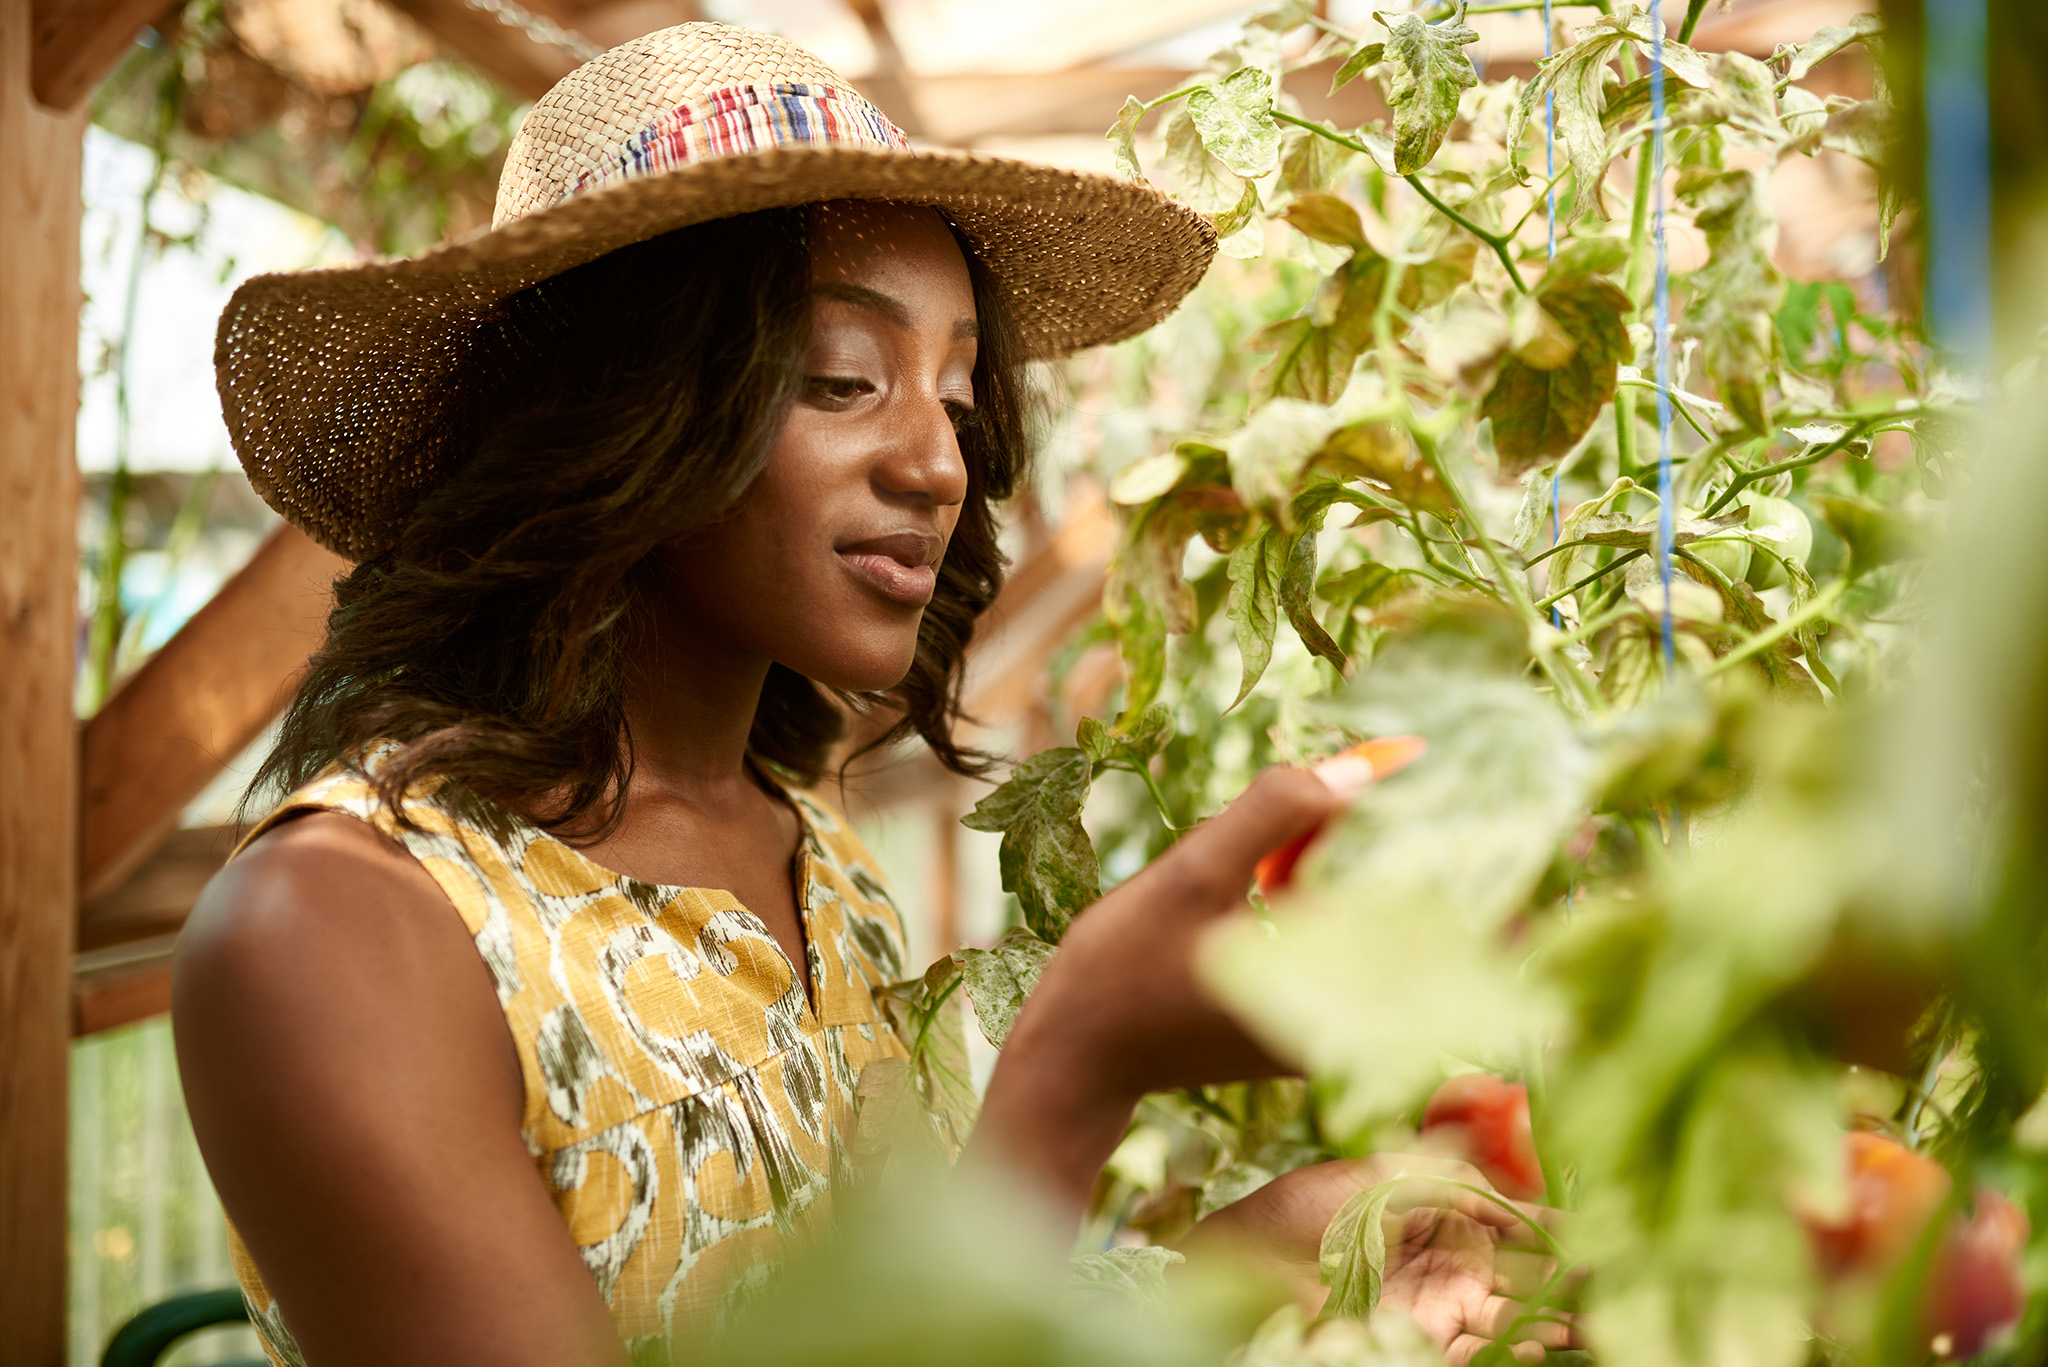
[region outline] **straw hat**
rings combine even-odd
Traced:
[[[896,126],[809,53],[775,36],[709,22],[660,30],[613,49],[567,75],[528,113],[506,157],[492,227],[407,259],[253,278],[237,290],[218,324],[215,364],[229,435],[255,488],[275,510],[336,552],[359,559],[391,545],[422,494],[460,457],[465,377],[489,334],[491,308],[508,295],[611,251],[687,225],[758,210],[835,199],[885,199],[937,206],[973,242],[1008,296],[1031,357],[1052,357],[1134,335],[1168,315],[1201,277],[1216,248],[1211,222],[1141,183],[959,151],[913,150]]]

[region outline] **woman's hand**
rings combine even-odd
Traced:
[[[1292,1171],[1202,1221],[1181,1245],[1191,1261],[1216,1256],[1245,1257],[1292,1288],[1305,1314],[1316,1314],[1328,1294],[1320,1279],[1320,1248],[1325,1229],[1352,1195],[1406,1173],[1413,1178],[1396,1189],[1384,1215],[1386,1254],[1380,1306],[1405,1312],[1443,1349],[1453,1367],[1459,1367],[1511,1329],[1526,1307],[1523,1299],[1547,1281],[1555,1267],[1521,1217],[1469,1187],[1485,1187],[1483,1175],[1466,1163],[1421,1155],[1376,1154],[1360,1160],[1323,1163]],[[1532,1320],[1512,1333],[1512,1350],[1519,1360],[1538,1361],[1546,1348],[1571,1345],[1571,1324],[1554,1317]],[[1549,1214],[1517,1203],[1533,1219]]]
[[[1372,780],[1371,762],[1342,755],[1313,769],[1274,769],[1262,774],[1238,800],[1080,916],[1072,925],[1010,1033],[988,1088],[970,1151],[1027,1171],[1079,1214],[1102,1163],[1122,1137],[1137,1099],[1151,1091],[1288,1072],[1210,999],[1194,978],[1194,952],[1201,933],[1224,915],[1244,908],[1257,860],[1331,816]]]

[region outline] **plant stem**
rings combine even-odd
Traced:
[[[1698,397],[1687,392],[1673,388],[1665,391],[1673,401],[1673,406],[1701,439],[1711,443],[1715,437],[1692,416],[1688,401],[1697,401]],[[1620,379],[1619,385],[1656,391],[1664,388],[1651,379]]]
[[[1427,1179],[1479,1195],[1504,1209],[1524,1224],[1539,1237],[1547,1253],[1561,1264],[1569,1262],[1567,1253],[1548,1230],[1514,1203],[1494,1191],[1450,1177],[1435,1177]]]
[[[1143,782],[1163,824],[1176,838],[1185,828],[1177,824],[1164,795],[1148,766],[1135,764],[1119,764],[1114,767],[1123,768],[1140,777]]]
[[[1510,568],[1446,464],[1438,441],[1418,430],[1413,437],[1452,500],[1458,514],[1472,529],[1499,582],[1499,592],[1532,629],[1553,630],[1545,616],[1531,600],[1525,580]],[[1554,686],[1561,701],[1569,695],[1589,710],[1595,701],[1588,682],[1574,666],[1560,665],[1551,649],[1540,649],[1534,652],[1538,665]]]
[[[1814,464],[1842,450],[1882,415],[1870,415],[1852,424],[1837,438],[1813,453],[1738,473],[1728,488],[1700,515],[1709,519],[1735,497],[1743,488],[1764,478]]]
[[[1518,291],[1526,294],[1529,290],[1509,252],[1511,239],[1505,236],[1489,233],[1452,208],[1428,189],[1416,175],[1410,173],[1403,178],[1428,202],[1440,212],[1487,244],[1501,262]]]
[[[1705,11],[1707,0],[1690,0],[1687,14],[1677,38],[1679,43],[1689,43],[1696,27]]]
[[[1535,605],[1539,611],[1546,610],[1559,601],[1646,553],[1640,550],[1630,550],[1562,590],[1542,600]]]
[[[1703,678],[1721,673],[1776,643],[1808,621],[1830,612],[1847,588],[1847,580],[1837,580],[1800,608],[1764,631],[1758,633],[1702,671]]]
[[[1500,260],[1519,292],[1527,293],[1527,287],[1508,249],[1512,239],[1506,235],[1492,233],[1482,228],[1444,202],[1428,189],[1415,174],[1402,177],[1433,207],[1486,244]],[[1347,137],[1320,123],[1298,117],[1276,108],[1272,111],[1275,120],[1298,126],[1373,159],[1372,150],[1357,140]]]

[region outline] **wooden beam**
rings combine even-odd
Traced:
[[[32,0],[33,43],[32,88],[37,101],[54,111],[76,108],[127,50],[141,30],[175,7],[164,0]]]
[[[168,1012],[170,1005],[171,960],[177,936],[167,935],[111,953],[79,955],[71,1004],[71,1028],[76,1038],[132,1024]]]
[[[0,501],[8,526],[0,541],[0,1037],[6,1052],[0,1068],[0,1338],[7,1363],[25,1367],[58,1367],[65,1359],[68,1087],[77,782],[73,699],[77,621],[78,478],[73,444],[78,403],[81,183],[84,110],[54,115],[35,101],[32,85],[34,39],[30,0],[0,0]]]
[[[84,903],[80,909],[76,941],[79,955],[101,952],[177,933],[206,883],[220,870],[241,834],[234,826],[208,826],[173,831],[121,885]]]
[[[295,676],[323,637],[333,579],[346,563],[293,528],[281,526],[221,591],[120,687],[83,729],[81,749],[82,832],[79,867],[82,896],[90,902],[116,889],[173,829],[183,808],[279,714]]]
[[[550,24],[549,17],[505,0],[471,5],[463,0],[389,0],[393,7],[408,15],[442,43],[521,100],[537,100],[582,60],[564,45],[534,40],[533,33],[547,31],[536,24],[523,29],[517,21],[520,16]],[[572,43],[581,35],[569,33]]]

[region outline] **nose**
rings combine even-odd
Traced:
[[[940,508],[961,504],[967,495],[968,473],[951,412],[936,395],[925,394],[904,405],[896,427],[882,447],[873,477],[878,489],[892,502]]]

